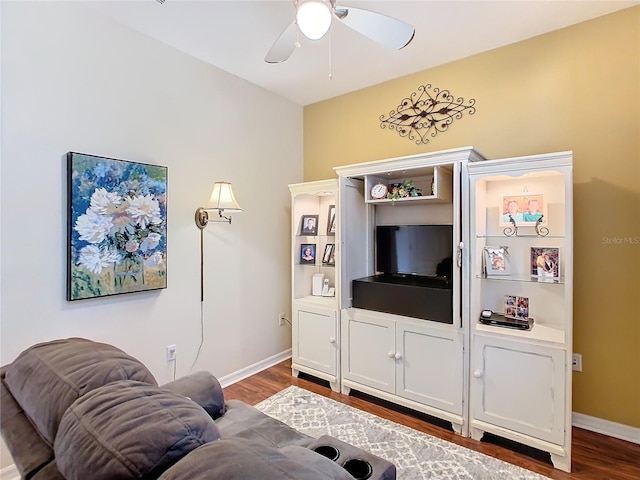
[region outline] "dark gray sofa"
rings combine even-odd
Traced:
[[[174,480],[242,479],[349,480],[354,479],[395,480],[395,466],[385,460],[328,436],[315,439],[303,434],[239,401],[225,401],[219,382],[208,372],[198,372],[159,387],[152,375],[142,363],[113,346],[78,338],[71,338],[38,344],[24,351],[10,364],[0,369],[0,429],[22,478],[38,480],[88,480],[151,479]]]

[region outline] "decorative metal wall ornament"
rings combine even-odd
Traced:
[[[462,96],[455,99],[448,90],[441,90],[434,86],[431,93],[432,84],[418,86],[418,92],[414,92],[407,98],[403,99],[396,111],[391,110],[387,119],[384,115],[380,115],[381,128],[388,128],[392,130],[396,129],[401,137],[406,137],[418,144],[427,144],[429,140],[427,136],[435,137],[438,133],[446,131],[455,119],[460,119],[465,110],[472,116],[475,112],[475,99],[470,99],[465,106]]]
[[[534,227],[535,229],[536,235],[529,234],[525,235],[519,234],[519,230],[520,226],[516,222],[514,218],[509,214],[508,217],[511,225],[507,227],[503,230],[504,235],[508,237],[513,236],[519,237],[528,236],[539,236],[543,237],[549,235],[549,229],[545,226],[541,226],[545,215],[541,215],[539,219],[536,222]]]

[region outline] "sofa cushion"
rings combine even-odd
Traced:
[[[162,474],[158,480],[210,480],[215,479],[238,480],[353,480],[352,476],[337,464],[325,457],[299,446],[290,446],[285,450],[243,438],[225,438],[203,446],[190,453],[183,459]]]
[[[69,338],[35,345],[21,353],[11,365],[7,366],[4,383],[48,445],[52,446],[61,419],[67,408],[79,397],[96,388],[114,381],[129,379],[156,385],[154,377],[142,363],[114,346],[78,338]]]
[[[243,402],[236,400],[228,400],[226,404],[227,410],[223,416],[216,420],[222,438],[242,438],[254,440],[269,446],[280,447],[292,445],[306,446],[315,440],[315,439],[289,426],[284,423],[265,414],[253,407]]]
[[[198,405],[190,399],[161,388],[134,381],[118,381],[98,388],[77,399],[64,414],[54,444],[54,450],[59,470],[69,480],[99,480],[132,479],[154,477],[195,448],[219,438],[218,430],[212,418]]]

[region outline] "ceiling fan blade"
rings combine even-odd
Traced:
[[[393,49],[401,49],[410,43],[414,36],[415,30],[413,26],[395,18],[379,13],[352,7],[336,7],[334,11],[337,17],[345,24],[356,31],[376,42]]]
[[[298,39],[297,34],[298,29],[295,21],[289,25],[271,47],[264,59],[266,63],[280,63],[287,60],[296,48],[296,44]]]

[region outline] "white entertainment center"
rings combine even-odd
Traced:
[[[571,471],[572,235],[572,152],[487,161],[471,147],[450,150],[337,167],[338,179],[290,185],[292,200],[292,369],[295,376],[301,371],[329,381],[332,389],[348,394],[354,389],[450,422],[454,432],[479,439],[487,432],[548,452],[556,468]],[[433,251],[442,238],[434,236],[443,228],[431,226],[448,226],[449,259],[429,258],[421,250]],[[314,295],[312,284],[316,274],[327,280],[335,296]],[[302,219],[310,215],[319,218],[316,236],[303,235]],[[377,242],[387,249],[398,249],[396,264],[377,256]],[[405,181],[421,194],[385,196]],[[301,259],[303,245],[315,245],[317,253],[311,265]],[[333,245],[333,263],[323,262],[327,243]],[[400,232],[386,244],[382,241],[387,230]],[[330,208],[334,208],[335,228],[330,234]],[[403,248],[411,253],[411,258],[401,258]],[[406,242],[408,237],[417,238],[417,243]],[[506,211],[510,202],[515,210]]]

